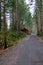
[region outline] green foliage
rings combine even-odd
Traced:
[[[15,32],[9,32],[7,38],[7,43],[8,41],[7,45],[10,46],[14,45],[16,41],[27,36],[26,35],[25,33],[20,31],[18,34],[16,30]]]
[[[8,16],[9,16],[9,20],[10,20],[10,29],[9,29],[9,32],[6,33],[7,30],[7,25],[5,24],[6,23],[5,18],[4,21],[5,21],[5,23],[3,22],[3,24],[4,24],[3,27],[5,27],[3,28],[3,31],[2,31],[3,35],[0,33],[0,37],[1,35],[4,36],[3,40],[4,40],[4,44],[5,44],[5,40],[6,40],[8,46],[10,46],[13,45],[13,43],[15,43],[15,41],[17,41],[19,39],[22,38],[26,36],[26,34],[20,31],[19,29],[23,28],[23,26],[26,26],[23,24],[25,22],[27,26],[32,27],[30,26],[31,25],[31,15],[29,11],[29,5],[26,4],[25,0],[8,0],[6,1],[4,0],[3,3],[6,5],[4,6],[3,11],[4,13],[3,14],[8,13],[9,15]],[[4,11],[4,8],[5,8],[5,11]],[[4,15],[4,17],[7,17]],[[5,30],[4,28],[6,28]],[[20,23],[23,22],[23,23]],[[5,39],[6,36],[6,39]],[[20,27],[20,26],[22,26]],[[16,31],[14,32],[14,31]],[[17,33],[17,32],[19,32]],[[4,1],[5,1],[5,2]],[[6,26],[5,25],[6,25]],[[11,30],[11,31],[10,31]],[[4,32],[5,32],[5,33]],[[6,34],[5,33],[6,33]]]
[[[0,38],[2,34],[0,30]]]
[[[1,31],[0,33],[0,43],[1,41]]]
[[[8,40],[13,41],[15,41],[17,38],[17,34],[14,32],[9,32],[8,36]]]
[[[16,44],[17,40],[21,40],[19,39],[26,37],[26,35],[23,31],[22,33],[20,30],[18,34],[17,31],[13,32],[9,31],[7,37],[7,45],[8,47],[12,46]],[[0,43],[2,39],[1,40],[2,34],[0,31]]]
[[[25,37],[27,35],[25,33],[20,31],[18,34],[17,31],[15,32],[9,32],[8,36],[8,40],[12,41],[16,41],[17,39]]]
[[[25,33],[20,31],[18,35],[19,38],[22,38],[26,36],[26,34]]]
[[[40,11],[42,4],[42,0],[37,0],[37,5]]]

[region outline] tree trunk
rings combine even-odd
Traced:
[[[43,35],[43,3],[42,5],[43,1],[41,0],[41,5],[39,6],[41,6],[40,10],[40,14],[41,26],[41,35]]]
[[[3,3],[2,10],[3,8],[2,13],[2,34],[3,34],[2,38],[2,42],[4,46],[4,48],[7,48],[7,36],[6,38],[7,34],[6,36],[7,32],[7,28],[6,21],[5,9],[5,0],[2,0],[2,5]]]
[[[0,32],[1,30],[1,1],[0,3]]]
[[[14,14],[13,9],[14,9],[13,7],[11,14],[11,31],[14,31]]]
[[[40,31],[39,30],[39,16],[38,18],[39,14],[37,8],[36,9],[36,20],[37,30],[37,34],[38,36]]]
[[[19,23],[18,17],[19,13],[18,15],[18,0],[16,0],[16,28],[18,32],[18,21]]]

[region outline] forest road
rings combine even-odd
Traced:
[[[7,53],[3,55],[0,55],[0,65],[43,65],[43,41],[39,39],[36,35],[29,35],[31,36],[27,36],[24,41],[23,41],[20,43],[15,47],[13,47],[9,48],[9,49]]]

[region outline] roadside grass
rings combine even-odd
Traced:
[[[43,41],[43,35],[39,35],[39,36]]]
[[[41,36],[40,37],[43,41],[43,36]]]
[[[26,34],[24,32],[20,31],[19,32],[18,34],[17,31],[12,31],[14,32],[8,31],[7,38],[7,47],[15,46],[20,42],[26,37]],[[2,35],[0,31],[0,43],[2,39],[1,40]]]

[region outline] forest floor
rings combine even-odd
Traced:
[[[5,54],[1,55],[0,56],[0,65],[43,65],[43,40],[39,39],[40,38],[35,35],[31,35],[29,36],[28,36],[21,42],[15,47],[14,46],[9,48],[7,52]]]

